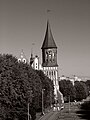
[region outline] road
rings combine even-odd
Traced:
[[[60,113],[57,111],[50,111],[50,112],[40,118],[39,120],[56,120],[56,119],[59,115]]]
[[[87,120],[82,118],[76,113],[79,109],[78,106],[73,106],[75,105],[72,106],[71,104],[70,109],[68,105],[65,105],[65,108],[63,110],[59,111],[54,111],[52,110],[40,118],[39,120]]]

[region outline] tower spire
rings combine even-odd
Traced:
[[[57,48],[56,44],[55,43],[54,39],[52,35],[51,28],[50,27],[49,20],[47,20],[47,25],[46,32],[44,40],[42,47],[42,49],[49,48]]]
[[[30,64],[31,65],[32,65],[34,61],[33,52],[33,45],[34,45],[36,44],[32,43],[31,52]]]

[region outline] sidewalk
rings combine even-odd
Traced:
[[[41,112],[40,112],[36,114],[36,120],[38,120],[42,117],[45,116],[41,114],[43,113]],[[50,112],[51,111],[53,111],[53,108],[49,108],[51,107],[47,108],[46,108],[44,112],[45,114],[45,115]]]
[[[76,104],[77,105],[71,104],[70,107],[68,103],[67,103],[65,104],[64,105],[64,109],[62,109],[59,111],[53,111],[53,109],[49,110],[51,111],[46,110],[45,113],[45,115],[41,116],[41,112],[40,115],[38,118],[38,119],[35,120],[90,120],[90,119],[83,119],[85,118],[81,116],[83,115],[77,112],[81,110],[80,109],[78,105]]]

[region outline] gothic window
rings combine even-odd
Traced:
[[[53,55],[49,54],[49,62],[52,62],[52,56]]]
[[[53,51],[52,58],[53,62],[55,62],[55,53]]]
[[[48,77],[48,70],[46,73]]]
[[[26,63],[26,61],[27,60],[23,59],[23,62]]]
[[[46,62],[48,62],[48,52],[46,50]]]
[[[52,72],[52,77],[53,75],[53,70]]]
[[[51,72],[49,70],[49,75],[51,75]]]
[[[49,60],[49,62],[52,62],[52,51],[50,49],[48,52]]]

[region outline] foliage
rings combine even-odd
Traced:
[[[76,99],[78,101],[79,101],[86,98],[87,96],[87,89],[85,83],[83,82],[76,81],[74,87],[75,87]]]
[[[89,88],[88,88],[90,84],[90,81],[85,81],[87,82],[81,81],[75,81],[74,84],[74,86],[71,81],[67,80],[62,80],[60,81],[59,82],[59,88],[63,95],[64,95],[65,101],[68,101],[70,97],[70,101],[74,101],[75,100],[80,101],[84,99],[88,96],[89,90]]]
[[[69,95],[70,97],[70,101],[73,101],[75,97],[75,90],[71,81],[67,80],[63,80],[59,81],[59,88],[65,99],[65,101],[69,101]]]
[[[42,83],[42,89],[44,89],[44,95],[43,93],[44,99],[44,106],[47,107],[51,105],[49,104],[52,104],[54,100],[54,93],[53,82],[46,76],[45,75],[43,72],[44,71],[38,70],[40,71],[36,71],[40,78]],[[40,105],[41,103],[41,98],[40,100]]]
[[[88,80],[87,79],[86,84],[88,91],[88,95],[90,95],[90,80]]]
[[[1,116],[2,120],[9,119],[20,118],[25,120],[27,115],[27,107],[28,101],[30,104],[31,105],[33,101],[36,97],[41,95],[40,90],[41,92],[41,81],[39,77],[33,69],[27,64],[22,63],[18,63],[17,59],[11,55],[7,55],[9,54],[5,55],[0,55],[0,118]],[[20,117],[24,116],[23,117],[23,118]]]
[[[18,60],[14,57],[11,55],[6,54],[8,55],[3,54],[5,55],[0,55],[0,119],[4,120],[9,119],[16,119],[16,118],[20,120],[27,120],[28,104],[29,102],[30,108],[30,113],[32,117],[32,119],[35,119],[36,117],[36,111],[41,108],[42,94],[42,89],[45,89],[43,96],[44,96],[44,107],[48,107],[53,101],[54,97],[53,92],[54,88],[53,87],[53,82],[47,77],[46,77],[42,71],[35,71],[35,70],[31,68],[31,66],[26,63],[27,64],[20,62],[18,64]]]

